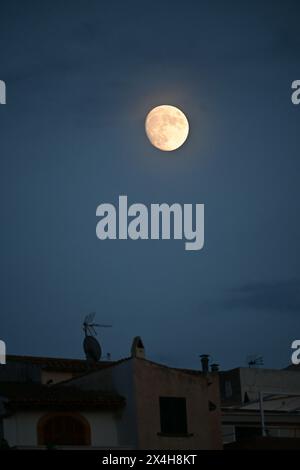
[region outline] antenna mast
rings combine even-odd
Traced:
[[[112,325],[102,324],[98,324],[94,322],[94,320],[96,313],[94,312],[89,314],[84,318],[83,327],[84,332],[85,336],[83,343],[83,347],[86,357],[88,363],[93,363],[99,361],[101,357],[102,351],[100,344],[96,338],[97,334],[96,328],[102,328],[112,327]]]

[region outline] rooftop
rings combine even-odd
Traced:
[[[43,370],[54,371],[58,371],[78,373],[84,373],[87,369],[87,363],[85,359],[71,359],[67,358],[47,357],[33,356],[11,355],[7,355],[6,359],[7,363],[25,363],[33,365],[40,366]],[[112,365],[115,361],[101,361],[90,365],[90,369],[98,370]]]
[[[6,407],[10,410],[16,408],[20,409],[47,408],[58,407],[62,406],[64,410],[74,407],[105,409],[113,409],[122,407],[125,403],[125,399],[116,393],[101,391],[82,390],[74,386],[66,386],[62,387],[58,384],[56,385],[43,385],[38,383],[28,382],[0,382],[0,396],[7,399]]]

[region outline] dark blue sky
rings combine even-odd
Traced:
[[[291,104],[291,81],[300,78],[299,1],[94,1],[12,1],[1,4],[0,29],[0,78],[7,84],[7,106],[0,106],[1,276],[1,338],[7,342],[8,353],[82,357],[82,320],[85,313],[96,310],[98,321],[113,323],[113,329],[101,332],[104,353],[111,352],[114,359],[128,354],[133,336],[142,335],[149,358],[178,366],[199,367],[198,353],[209,353],[225,368],[245,364],[247,355],[258,353],[264,356],[266,367],[280,367],[289,364],[291,342],[300,335],[299,176],[299,138],[300,108]],[[97,205],[103,202],[117,203],[119,194],[127,194],[130,203],[205,203],[205,246],[203,250],[186,252],[182,241],[99,241],[95,234]],[[160,152],[149,144],[144,131],[144,117],[153,106],[165,103],[179,106],[189,116],[191,136],[183,147],[171,154]]]

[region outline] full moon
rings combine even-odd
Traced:
[[[184,113],[176,107],[169,105],[161,105],[152,109],[149,113],[146,118],[145,126],[146,134],[153,146],[163,151],[173,151],[183,145],[187,138],[189,131],[189,123]]]

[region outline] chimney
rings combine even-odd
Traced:
[[[133,357],[145,359],[145,349],[142,341],[140,337],[138,336],[136,336],[133,340],[132,346],[131,349],[131,356]]]
[[[202,367],[202,371],[204,374],[208,374],[209,370],[209,357],[211,357],[207,354],[204,354],[200,355],[200,356]]]
[[[218,372],[219,370],[219,364],[213,363],[215,364],[211,364],[211,372]]]

